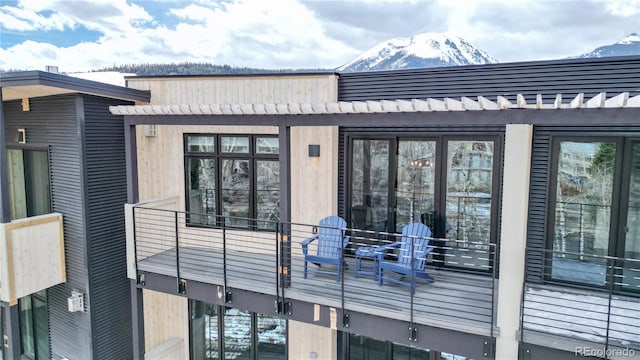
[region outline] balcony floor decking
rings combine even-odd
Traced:
[[[419,324],[444,328],[484,336],[492,336],[492,307],[494,283],[490,275],[465,274],[444,269],[438,271],[431,269],[430,273],[436,281],[430,284],[418,278],[413,303],[413,321]],[[353,259],[347,258],[348,267],[344,274],[344,309],[410,322],[411,296],[409,287],[386,282],[381,288],[372,276],[361,276],[355,279]],[[276,254],[227,250],[226,256],[227,274],[227,286],[240,289],[276,296]],[[340,308],[343,288],[342,284],[336,281],[336,276],[310,272],[307,279],[303,279],[303,257],[293,256],[291,260],[291,286],[284,289],[284,297],[311,303]],[[221,249],[180,247],[180,278],[217,285],[224,285],[223,253]],[[138,261],[138,270],[176,277],[176,249],[172,248]],[[309,269],[317,269],[317,265],[309,264]]]

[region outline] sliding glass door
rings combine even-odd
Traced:
[[[550,245],[553,255],[550,275],[552,279],[603,286],[614,282],[617,287],[636,291],[640,290],[640,263],[633,261],[624,261],[612,264],[605,256],[613,256],[632,259],[640,259],[640,153],[640,141],[621,137],[599,138],[558,138],[553,142],[554,171],[553,178],[554,197],[552,204],[553,227],[550,231],[552,241]]]
[[[489,244],[495,241],[496,217],[495,198],[498,179],[494,154],[499,147],[499,138],[495,136],[480,137],[443,136],[367,138],[354,136],[349,141],[350,151],[348,179],[347,212],[351,221],[350,226],[367,232],[356,232],[363,243],[372,244],[386,239],[375,232],[400,233],[405,225],[414,222],[422,222],[431,228],[434,238],[432,244],[436,247],[432,256],[432,264],[488,270],[490,263]]]

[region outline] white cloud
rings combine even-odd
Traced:
[[[611,14],[621,16],[627,17],[634,16],[640,14],[640,0],[608,0],[607,9]],[[640,22],[640,19],[637,21]]]
[[[162,2],[167,8],[165,15],[173,20],[169,25],[162,24],[142,7],[124,0],[19,0],[17,7],[0,6],[0,20],[5,28],[15,32],[34,30],[66,30],[86,28],[102,34],[97,41],[64,47],[33,41],[26,42],[0,50],[0,68],[30,68],[43,69],[45,65],[58,65],[62,71],[85,71],[115,64],[146,62],[178,62],[191,61],[265,68],[332,68],[344,64],[381,41],[422,32],[450,32],[459,35],[501,61],[515,61],[556,58],[574,55],[617,41],[629,33],[640,31],[637,14],[640,10],[640,0],[575,0],[526,2],[509,0],[440,0],[428,1],[378,0],[338,1],[292,0],[270,1],[265,0]]]

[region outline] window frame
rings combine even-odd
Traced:
[[[215,163],[215,174],[214,178],[215,186],[215,208],[212,214],[216,219],[214,226],[221,226],[225,224],[224,205],[222,198],[223,188],[222,163],[226,160],[246,160],[248,164],[249,184],[248,215],[248,225],[234,225],[230,227],[260,231],[275,231],[275,228],[259,227],[257,219],[258,215],[258,161],[270,161],[279,162],[280,149],[275,153],[258,153],[257,144],[258,139],[267,138],[279,139],[278,134],[249,134],[227,133],[183,133],[183,153],[185,188],[185,204],[187,215],[187,226],[202,227],[209,227],[213,224],[190,222],[190,197],[191,175],[189,171],[189,159],[213,159]],[[249,142],[248,152],[222,152],[222,141],[223,137],[233,137],[248,138]],[[204,137],[210,137],[214,139],[214,152],[201,152],[189,151],[188,139],[195,136]],[[278,182],[280,181],[278,173]]]
[[[634,138],[615,134],[610,135],[602,134],[588,134],[584,136],[580,136],[558,133],[550,137],[550,147],[547,189],[548,199],[546,208],[544,249],[551,252],[545,256],[545,262],[543,274],[546,282],[568,284],[589,288],[606,288],[608,284],[599,285],[578,281],[553,278],[552,273],[552,263],[556,226],[556,208],[558,200],[557,188],[558,176],[561,158],[560,153],[561,143],[566,142],[591,143],[597,142],[606,143],[612,143],[616,144],[616,150],[612,181],[611,207],[609,211],[610,221],[608,232],[609,236],[607,251],[603,256],[618,256],[617,248],[620,242],[617,235],[619,231],[621,204],[621,190],[624,185],[623,174],[627,166],[623,161],[623,156],[625,156],[627,139]]]

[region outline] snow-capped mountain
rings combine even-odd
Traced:
[[[631,33],[623,39],[613,44],[599,47],[591,51],[578,56],[578,58],[595,58],[617,56],[640,55],[640,35],[635,33]]]
[[[498,62],[484,51],[476,48],[460,37],[451,34],[429,33],[423,33],[405,38],[395,38],[381,43],[365,52],[350,62],[338,68],[339,71],[357,71],[403,69],[480,64],[496,63]]]

